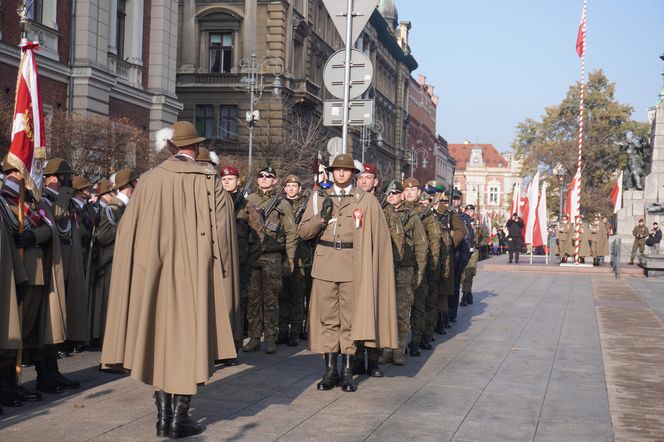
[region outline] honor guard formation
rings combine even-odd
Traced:
[[[80,386],[78,381],[63,376],[58,369],[58,359],[86,349],[101,349],[100,371],[129,374],[152,387],[157,411],[156,436],[178,438],[199,434],[204,429],[190,417],[191,398],[211,376],[216,364],[237,365],[238,351],[276,353],[280,345],[297,346],[305,339],[309,350],[324,356],[317,390],[357,391],[356,375],[383,376],[382,364],[402,365],[434,347],[437,335],[444,335],[457,319],[458,308],[473,303],[473,283],[481,248],[488,245],[489,233],[475,217],[475,206],[461,204],[462,194],[434,180],[422,183],[413,178],[385,182],[374,164],[357,162],[348,154],[336,155],[322,173],[304,178],[266,164],[255,176],[232,165],[219,165],[219,157],[201,146],[204,139],[188,121],[173,124],[167,144],[173,155],[141,176],[133,169],[119,169],[111,177],[88,181],[61,158],[51,158],[44,167],[41,194],[26,190],[20,203],[21,174],[5,160],[0,200],[2,334],[0,338],[0,403],[11,408]],[[17,380],[22,366],[36,367],[36,391],[29,391]],[[510,254],[518,262],[521,241],[508,223]],[[603,232],[601,223],[583,229],[587,236]],[[561,233],[560,249],[567,249]]]

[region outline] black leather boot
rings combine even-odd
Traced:
[[[425,350],[432,350],[433,348],[432,344],[431,343],[431,337],[426,335],[423,335],[421,340],[420,347],[421,348]]]
[[[41,392],[53,394],[61,394],[64,390],[62,386],[52,378],[51,374],[48,368],[47,358],[40,351],[40,359],[35,360],[35,367],[37,375],[36,382],[36,389]]]
[[[419,342],[419,338],[417,343],[414,339],[409,345],[409,355],[412,357],[417,357],[421,356],[420,346]]]
[[[5,365],[0,368],[0,403],[2,406],[13,407],[19,407],[23,405],[21,398],[15,393],[12,387],[11,377],[15,377],[15,372],[13,373],[14,368],[10,365]]]
[[[339,385],[339,373],[337,367],[337,361],[338,353],[327,353],[324,355],[325,361],[325,371],[324,375],[322,379],[317,385],[317,389],[323,391],[330,390]]]
[[[353,374],[354,356],[350,355],[342,354],[342,360],[341,383],[341,387],[344,392],[354,392],[357,390],[357,386],[353,384]]]
[[[38,392],[34,391],[30,391],[21,385],[18,385],[16,373],[16,360],[14,359],[11,364],[7,369],[7,374],[8,386],[11,391],[19,398],[21,402],[37,402],[42,400],[42,395]]]
[[[174,411],[172,420],[169,428],[168,437],[175,439],[196,435],[201,433],[204,431],[204,427],[198,424],[191,419],[189,415],[189,411],[191,399],[191,395],[182,395],[172,394],[173,399]]]
[[[169,431],[173,418],[173,395],[162,390],[159,390],[154,393],[155,402],[157,410],[157,414],[156,433],[157,437],[169,437]]]
[[[367,371],[370,377],[384,377],[384,372],[380,367],[378,362],[380,355],[380,350],[373,348],[367,348]]]
[[[365,347],[361,347],[357,349],[355,355],[353,372],[357,375],[363,375],[367,374],[367,370],[365,364]]]
[[[80,387],[80,383],[78,381],[74,381],[67,378],[59,371],[57,359],[57,350],[54,348],[48,350],[46,361],[52,379],[64,389],[76,389]]]
[[[474,304],[473,303],[473,297],[472,292],[468,292],[467,297],[467,303],[470,305]]]

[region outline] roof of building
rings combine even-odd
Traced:
[[[456,170],[465,170],[470,159],[471,153],[474,148],[481,148],[483,159],[485,166],[490,168],[497,167],[508,167],[509,165],[508,161],[504,158],[492,144],[448,144],[448,148],[452,157],[453,157],[456,162]]]
[[[398,26],[398,12],[395,4],[393,0],[380,0],[379,4],[377,8],[383,17],[395,28]]]

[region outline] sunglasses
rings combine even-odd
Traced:
[[[399,195],[402,193],[399,191],[393,191],[389,192],[389,195],[396,196],[394,195]]]
[[[271,174],[261,173],[259,174],[259,178],[275,178],[275,176]]]

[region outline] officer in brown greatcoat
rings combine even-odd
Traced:
[[[353,175],[358,171],[350,154],[343,154],[335,157],[330,169],[334,178],[334,186],[311,198],[299,227],[300,237],[305,240],[318,238],[312,271],[313,284],[309,312],[309,335],[308,346],[311,351],[325,355],[325,373],[318,385],[318,390],[329,390],[341,383],[343,391],[352,392],[357,388],[353,383],[353,367],[357,341],[363,341],[366,347],[398,349],[396,318],[396,303],[392,249],[388,228],[377,198],[352,184]],[[337,356],[340,352],[342,356],[342,370],[340,378],[337,366]]]

